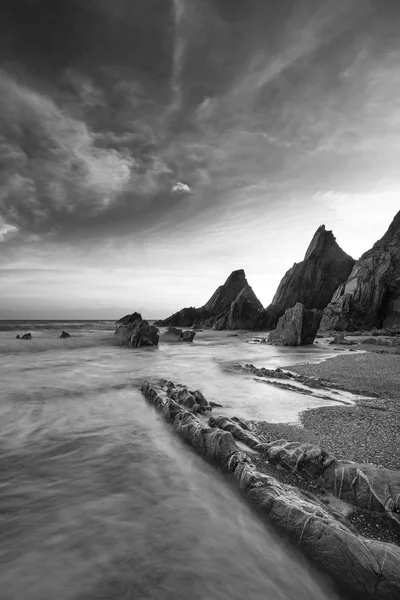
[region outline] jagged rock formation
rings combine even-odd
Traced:
[[[400,529],[400,471],[394,471],[378,467],[372,464],[363,464],[338,459],[312,444],[306,443],[288,442],[284,440],[279,440],[263,445],[263,451],[271,463],[280,465],[303,476],[308,479],[312,480],[326,489],[333,492],[337,497],[371,513],[376,513],[384,515],[386,519],[396,527]]]
[[[313,343],[317,334],[322,316],[322,312],[315,309],[309,310],[304,307],[301,303],[296,303],[293,307],[286,310],[284,314],[279,320],[276,329],[270,333],[268,340],[268,344],[288,346],[296,346],[309,344]]]
[[[62,331],[61,335],[60,333],[60,338],[63,339],[70,338],[71,336],[68,332]]]
[[[135,348],[147,346],[158,346],[159,339],[158,330],[155,326],[150,325],[146,320],[143,320],[140,314],[135,312],[131,315],[127,315],[115,323],[116,327],[115,335],[117,336],[121,345],[126,345],[132,348]]]
[[[32,334],[30,333],[26,333],[21,336],[19,335],[16,336],[16,339],[31,340],[32,338]]]
[[[168,327],[167,331],[161,335],[161,340],[171,342],[192,342],[197,332],[193,330],[182,331],[184,330],[174,327]]]
[[[162,326],[193,327],[197,328],[201,327],[219,329],[253,329],[258,322],[264,308],[247,281],[244,270],[238,270],[232,272],[224,284],[217,289],[205,305],[199,308],[185,308],[164,320],[158,321],[155,325]]]
[[[355,262],[353,258],[346,254],[337,243],[332,231],[326,231],[324,224],[317,229],[309,246],[303,261],[299,263],[295,263],[292,268],[287,271],[280,283],[271,304],[265,310],[261,317],[260,329],[274,329],[280,317],[290,308],[299,302],[309,309],[315,309],[322,310],[327,306],[339,284],[347,279]]]
[[[398,327],[400,323],[400,211],[395,217],[388,230],[382,238],[356,262],[347,280],[338,287],[325,311],[321,324],[321,330],[357,330],[387,327]]]
[[[298,546],[310,558],[338,584],[344,587],[349,595],[365,600],[392,600],[400,596],[400,548],[395,545],[365,538],[352,528],[346,519],[323,504],[316,496],[284,483],[257,470],[251,459],[251,455],[241,451],[235,440],[244,440],[257,450],[266,453],[268,445],[261,443],[257,446],[253,435],[248,435],[238,420],[218,418],[211,418],[209,427],[192,412],[173,399],[170,392],[176,388],[171,382],[162,381],[159,385],[144,383],[142,391],[146,399],[161,412],[166,422],[170,423],[178,435],[206,459],[232,474],[238,486],[266,519],[282,529]]]

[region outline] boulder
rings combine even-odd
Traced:
[[[205,304],[199,308],[185,308],[165,319],[157,322],[157,326],[170,326],[187,327],[191,326],[196,329],[203,328],[212,328],[218,330],[248,329],[253,329],[258,327],[262,320],[261,316],[265,310],[247,281],[244,270],[238,270],[232,272],[224,284],[219,287]]]
[[[348,345],[348,346],[357,344],[355,342],[347,339],[345,336],[344,332],[338,332],[338,334],[334,336],[333,340],[332,340],[328,343],[331,345]]]
[[[322,312],[314,309],[308,311],[302,304],[298,303],[296,305],[288,309],[279,320],[276,329],[270,333],[268,340],[268,344],[288,346],[296,346],[309,344],[313,343],[317,334],[320,322],[322,316]]]
[[[31,340],[32,338],[32,337],[31,333],[26,333],[21,336],[19,335],[16,336],[16,339]]]
[[[70,338],[71,336],[70,334],[64,331],[63,330],[60,336],[61,339]]]
[[[184,331],[178,328],[170,326],[161,336],[161,341],[174,342],[192,342],[197,332],[193,330],[188,330]]]
[[[395,217],[388,230],[381,239],[356,262],[346,281],[339,285],[325,310],[321,324],[321,330],[331,330],[348,331],[387,327],[393,328],[400,326],[400,211]]]
[[[115,334],[118,338],[121,345],[126,345],[132,348],[135,348],[149,346],[158,346],[159,339],[158,330],[155,326],[149,325],[148,321],[144,320],[139,313],[134,313],[131,315],[127,315],[120,320],[116,322],[116,329]]]
[[[181,340],[184,342],[192,342],[196,334],[196,331],[191,330],[187,330],[182,332]]]
[[[326,231],[324,224],[317,229],[308,248],[303,261],[299,263],[295,263],[292,268],[287,271],[280,283],[272,302],[260,317],[266,330],[275,328],[279,319],[286,311],[297,303],[303,304],[305,308],[323,310],[330,301],[334,292],[338,286],[347,279],[353,267],[355,260],[344,252],[337,243],[332,231]]]

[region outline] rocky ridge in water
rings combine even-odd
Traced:
[[[205,458],[233,475],[239,487],[267,519],[283,530],[319,567],[331,576],[334,581],[352,595],[367,600],[392,600],[400,595],[400,548],[395,545],[365,538],[334,508],[329,508],[315,496],[278,480],[258,470],[252,460],[252,453],[243,451],[237,444],[236,439],[269,460],[296,471],[302,476],[313,479],[319,479],[339,498],[343,497],[369,511],[381,513],[398,525],[400,480],[392,478],[396,473],[376,468],[373,473],[368,471],[367,466],[338,460],[310,444],[291,444],[283,440],[267,444],[259,438],[242,422],[224,417],[210,418],[208,427],[192,412],[174,399],[173,395],[179,397],[180,393],[172,382],[162,381],[158,384],[143,383],[142,391],[147,400],[161,412],[165,420],[171,423],[177,434]]]
[[[216,330],[254,329],[264,308],[246,279],[245,272],[241,269],[232,272],[224,284],[218,287],[206,304],[199,308],[189,307],[181,310],[167,318],[156,322],[157,326],[197,327],[212,328]]]
[[[400,212],[398,212],[384,236],[356,262],[346,281],[339,286],[333,296],[329,305],[325,308],[321,326],[322,330],[345,330],[349,331],[385,327],[399,327],[400,323]]]

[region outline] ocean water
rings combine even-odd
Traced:
[[[329,354],[326,349],[282,349],[245,343],[252,337],[249,333],[230,338],[225,332],[198,333],[193,344],[163,344],[158,348],[132,350],[116,345],[112,322],[4,322],[0,323],[0,600],[120,600],[125,599],[192,600],[324,600],[337,598],[329,581],[308,565],[292,546],[288,546],[276,531],[261,522],[226,479],[183,445],[145,402],[138,388],[143,380],[163,377],[201,389],[209,399],[223,404],[222,413],[257,419],[296,421],[299,411],[322,401],[265,385],[232,371],[233,362],[251,362],[257,366],[276,367],[300,361],[318,361]],[[32,341],[16,340],[16,335],[31,331]],[[58,339],[63,328],[73,336],[69,340]]]

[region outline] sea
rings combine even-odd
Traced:
[[[280,348],[251,342],[255,334],[242,332],[235,336],[227,332],[198,332],[193,343],[160,343],[159,348],[131,349],[117,345],[112,321],[0,321],[0,600],[338,600],[330,581],[314,569],[273,527],[261,521],[228,480],[189,449],[173,433],[141,396],[140,386],[143,381],[165,378],[203,391],[207,398],[222,405],[221,414],[259,420],[297,422],[299,411],[319,405],[325,401],[266,385],[238,372],[232,365],[249,363],[270,368],[301,362],[318,362],[330,354],[325,348],[298,349]],[[15,339],[28,331],[33,335],[31,340]],[[63,329],[72,337],[60,340]]]

